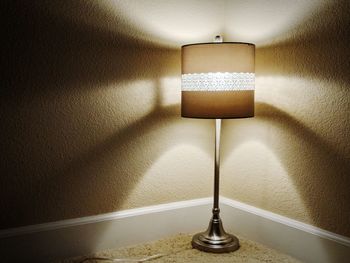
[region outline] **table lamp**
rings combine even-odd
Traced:
[[[215,135],[214,189],[214,194],[212,214],[212,218],[206,231],[193,236],[192,243],[192,247],[206,252],[222,253],[236,251],[239,247],[239,240],[234,235],[226,233],[220,218],[219,199],[220,146],[221,119],[236,118],[245,118],[254,116],[255,60],[255,45],[250,43],[234,42],[223,42],[221,36],[216,36],[214,42],[183,45],[181,49],[182,81],[181,104],[181,117],[196,118],[215,119],[216,124]]]

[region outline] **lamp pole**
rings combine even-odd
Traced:
[[[215,211],[220,212],[219,205],[219,193],[220,173],[220,147],[221,127],[221,119],[215,119],[215,158],[214,177],[214,191],[213,210],[213,214],[214,212]]]

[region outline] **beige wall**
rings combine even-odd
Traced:
[[[337,233],[350,236],[350,81],[350,51],[348,45],[350,38],[349,28],[350,20],[348,13],[350,5],[345,2],[327,6],[318,13],[314,14],[287,36],[285,40],[258,48],[256,55],[256,118],[252,120],[226,120],[223,129],[223,139],[222,188],[225,196],[330,230]]]
[[[1,96],[1,203],[0,226],[4,228],[85,216],[143,206],[209,196],[211,192],[211,149],[213,138],[211,121],[197,121],[181,119],[179,109],[180,83],[180,50],[161,48],[115,33],[56,17],[49,10],[21,5],[17,7],[17,24],[10,30],[15,39],[10,49],[15,51],[8,57],[15,63],[8,76],[11,82]]]
[[[211,41],[208,37],[224,31],[227,40],[256,41],[235,31],[237,20],[219,19],[225,11],[236,10],[231,1],[207,2],[199,8],[191,1],[194,12],[182,13],[175,1],[153,1],[144,14],[135,1],[112,1],[68,3],[37,1],[37,5],[20,3],[12,4],[9,19],[6,53],[9,68],[5,73],[5,87],[0,98],[1,136],[0,208],[0,227],[5,228],[78,217],[149,205],[209,196],[212,192],[214,122],[207,120],[182,119],[179,112],[180,92],[180,59],[179,42]],[[256,67],[256,118],[247,120],[224,120],[223,125],[222,154],[222,195],[324,228],[350,237],[350,186],[349,61],[348,5],[345,1],[341,3],[326,3],[301,17],[297,15],[287,23],[292,25],[283,36],[269,36],[274,41],[257,40]],[[206,32],[202,31],[205,21],[210,22]],[[258,11],[263,9],[257,4],[250,7]],[[230,39],[231,34],[235,34],[241,39]],[[274,25],[265,19],[266,23],[266,27]],[[269,10],[275,10],[271,0]],[[189,27],[181,26],[185,19]],[[270,31],[280,34],[283,30]]]

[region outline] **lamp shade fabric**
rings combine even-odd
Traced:
[[[181,113],[182,117],[202,118],[242,118],[254,116],[255,62],[255,45],[249,43],[231,42],[215,42],[213,43],[207,43],[193,44],[182,46],[182,84],[181,107]]]

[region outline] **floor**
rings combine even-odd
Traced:
[[[250,263],[263,262],[270,262],[299,263],[301,262],[289,256],[255,242],[239,237],[241,246],[239,250],[231,253],[219,254],[206,253],[191,248],[190,242],[192,236],[187,234],[180,234],[178,235],[147,243],[124,248],[104,250],[95,254],[60,261],[61,263],[82,262],[86,263],[99,262],[150,262],[154,263],[167,262],[177,262],[182,263],[193,262],[197,263],[214,262],[226,263],[227,262],[246,262]],[[107,259],[109,258],[120,259],[113,261]]]

